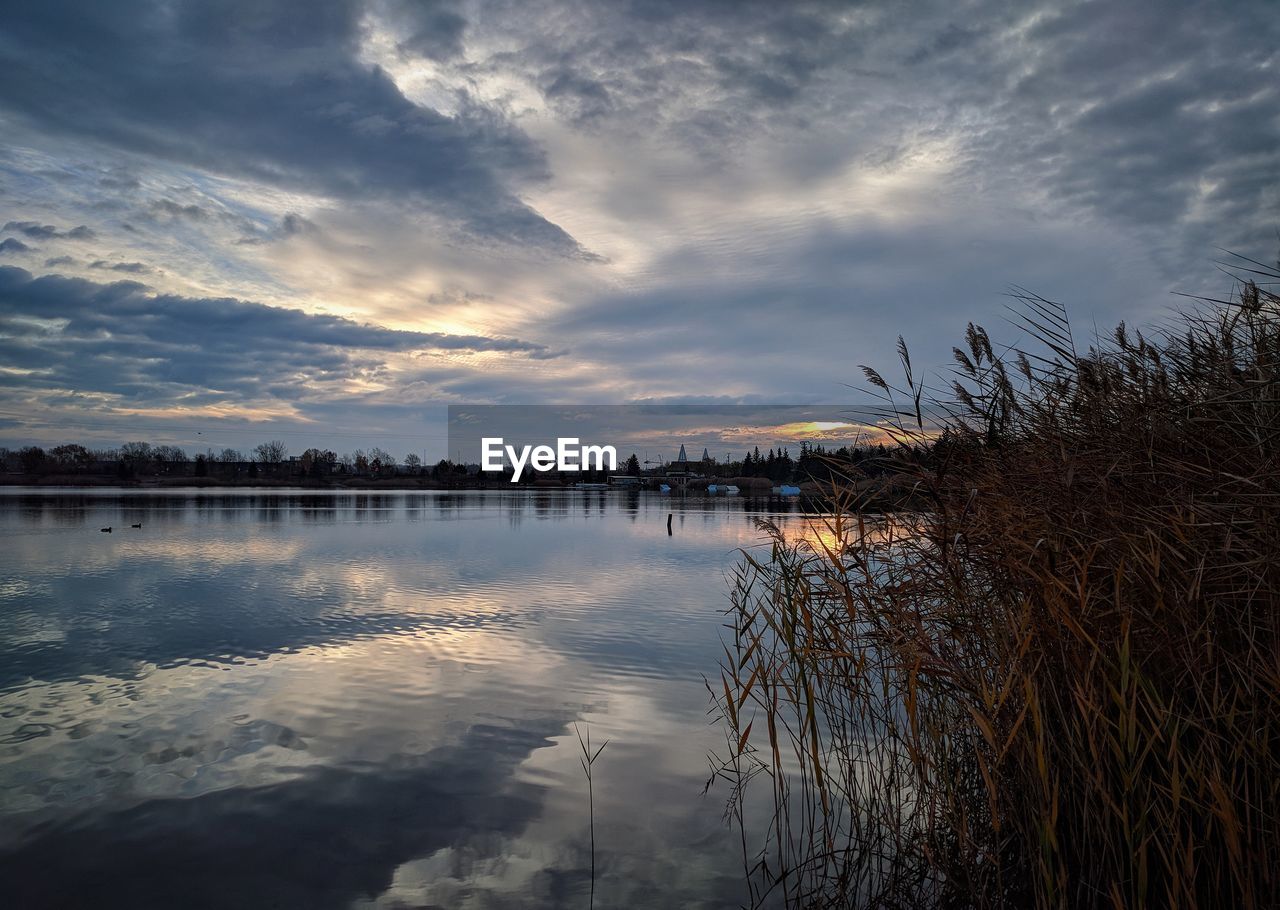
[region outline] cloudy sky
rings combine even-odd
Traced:
[[[198,2],[8,2],[0,53],[0,444],[153,440],[201,450],[283,437],[292,448],[382,446],[395,452],[443,449],[444,406],[461,403],[606,403],[648,401],[832,403],[859,400],[859,363],[892,371],[897,334],[906,335],[916,362],[943,371],[967,320],[1012,343],[1020,336],[1003,318],[1007,289],[1020,285],[1067,304],[1085,337],[1117,320],[1154,324],[1183,291],[1224,293],[1219,246],[1272,261],[1280,222],[1280,19],[1274,3],[1106,2],[797,3],[677,0],[581,3],[534,0],[346,0]]]

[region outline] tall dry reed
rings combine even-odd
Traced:
[[[1078,352],[1063,309],[1035,295],[1021,295],[1023,317],[1040,351],[998,355],[986,332],[972,325],[956,355],[959,379],[948,396],[930,396],[901,348],[906,383],[896,387],[869,370],[900,440],[898,487],[929,506],[874,519],[861,514],[856,494],[833,491],[833,512],[816,531],[790,539],[772,525],[769,555],[745,554],[734,579],[731,633],[716,699],[729,736],[715,774],[730,781],[736,814],[753,788],[772,789],[772,823],[763,842],[744,841],[754,903],[800,906],[937,907],[1280,907],[1280,341],[1276,270],[1250,262],[1232,300],[1205,301],[1150,338],[1119,327],[1112,339]]]

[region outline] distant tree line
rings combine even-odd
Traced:
[[[378,446],[342,454],[314,446],[293,457],[284,442],[271,439],[246,452],[230,447],[191,455],[179,446],[132,441],[115,448],[90,448],[76,443],[50,447],[28,446],[17,449],[0,448],[0,466],[6,472],[41,476],[62,475],[109,475],[124,480],[147,476],[193,477],[226,480],[261,479],[294,479],[419,477],[452,484],[476,472],[477,468],[445,459],[430,467],[414,452],[399,458]],[[875,476],[893,470],[894,458],[901,455],[883,445],[830,448],[802,441],[795,457],[786,446],[762,452],[757,446],[739,460],[716,461],[710,458],[688,464],[687,469],[707,477],[746,477],[766,479],[774,483],[826,482],[844,475]],[[578,481],[604,481],[612,474],[637,477],[666,473],[677,466],[673,462],[646,468],[633,452],[616,471],[586,471],[572,478]],[[535,483],[541,475],[527,471],[521,482]]]
[[[844,446],[832,449],[802,441],[795,457],[787,447],[772,448],[764,453],[756,446],[741,459],[720,461],[709,458],[690,463],[690,469],[707,477],[748,477],[768,479],[776,484],[810,481],[826,482],[848,475],[877,476],[897,470],[894,460],[902,454],[881,444],[864,446]],[[627,461],[622,474],[641,474],[640,465],[634,453]],[[671,469],[676,463],[668,463],[661,468],[664,472]]]
[[[28,446],[17,449],[0,448],[0,464],[4,471],[38,475],[87,474],[111,474],[124,479],[140,476],[169,475],[228,479],[287,476],[317,478],[339,475],[374,477],[456,475],[467,470],[443,461],[433,469],[424,469],[421,456],[411,452],[400,460],[382,448],[359,449],[340,455],[329,449],[308,448],[299,456],[291,457],[284,442],[270,439],[256,446],[247,453],[233,448],[209,449],[193,456],[180,447],[166,444],[156,445],[141,441],[128,442],[117,448],[91,448],[78,444],[63,444],[46,449],[38,446]]]

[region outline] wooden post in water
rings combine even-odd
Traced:
[[[669,512],[667,520],[667,527],[668,535],[672,537],[672,524],[673,514]]]

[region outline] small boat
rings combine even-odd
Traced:
[[[799,495],[801,491],[798,486],[786,485],[782,485],[775,489],[779,495],[789,496],[792,495]]]
[[[722,487],[722,491],[727,495],[737,495],[740,491],[738,486],[734,485],[727,485]]]
[[[113,531],[113,527],[103,527],[105,528],[100,528],[100,531],[106,533],[110,533]]]
[[[662,493],[671,493],[671,487],[667,484],[660,484],[659,491]]]
[[[142,527],[142,523],[134,523],[136,524],[131,524],[131,528],[137,529],[141,529]]]
[[[710,494],[715,494],[718,490],[718,486],[715,484],[709,484],[706,491]]]

